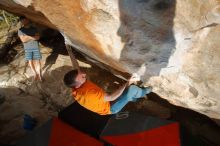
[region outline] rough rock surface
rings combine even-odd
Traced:
[[[59,30],[69,37],[69,43],[82,52],[95,59],[123,72],[130,72],[128,73],[138,72],[145,83],[153,86],[155,92],[173,104],[192,109],[215,119],[220,119],[220,96],[220,45],[219,41],[220,23],[220,0],[211,0],[207,1],[201,0],[129,0],[77,0],[73,1],[65,0],[60,1],[56,0],[0,0],[0,8],[19,14],[25,15],[32,20],[37,22]]]

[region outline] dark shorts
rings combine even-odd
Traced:
[[[37,48],[33,49],[31,49],[25,50],[25,60],[38,60],[42,59],[42,57],[39,49]]]

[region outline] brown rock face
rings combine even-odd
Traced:
[[[76,0],[72,1],[66,0],[61,1],[57,0],[1,0],[0,5],[1,8],[17,14],[24,15],[36,22],[57,29],[69,38],[68,43],[72,45],[77,49],[95,59],[123,72],[128,72],[130,73],[137,72],[145,83],[153,86],[155,92],[172,103],[192,109],[207,115],[213,118],[220,119],[219,113],[220,105],[219,99],[220,91],[220,43],[219,35],[220,29],[219,25],[220,21],[220,0],[201,1],[197,0],[108,0]]]

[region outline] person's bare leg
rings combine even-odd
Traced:
[[[32,60],[28,60],[29,66],[30,66],[32,71],[34,73],[34,77],[36,80],[37,73],[35,68],[34,61]]]
[[[34,62],[36,70],[37,75],[39,80],[42,81],[42,75],[41,68],[41,64],[40,60],[34,60]]]

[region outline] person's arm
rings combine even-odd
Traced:
[[[113,93],[109,94],[106,93],[105,97],[104,98],[105,101],[113,101],[117,99],[122,94],[126,87],[139,80],[140,80],[136,75],[132,75],[130,79],[128,79],[128,81],[123,85],[115,91]]]
[[[76,59],[74,54],[73,54],[71,46],[67,45],[66,44],[66,48],[70,57],[72,64],[73,68],[78,70],[78,74],[79,73],[81,72],[80,67]]]
[[[40,35],[37,33],[36,32],[35,36],[21,35],[19,35],[19,39],[20,38],[22,42],[27,42],[33,40],[39,40],[40,39]]]
[[[20,35],[19,37],[22,42],[24,43],[29,41],[30,40],[29,36],[24,35]]]
[[[120,87],[115,91],[113,93],[109,94],[106,93],[105,97],[104,98],[105,101],[113,101],[117,99],[123,92],[125,89],[129,84],[129,82],[126,83]]]
[[[30,36],[31,39],[34,40],[39,40],[40,38],[39,32],[38,34],[37,32],[34,36]]]

